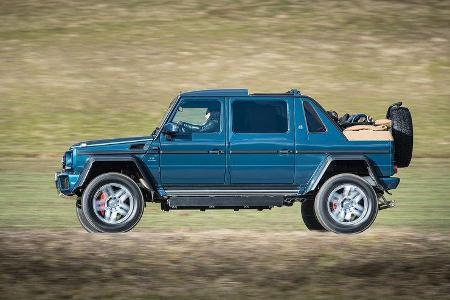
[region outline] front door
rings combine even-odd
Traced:
[[[206,185],[223,185],[225,181],[225,139],[223,99],[197,99],[190,98],[186,99],[181,99],[174,113],[168,121],[179,125],[180,132],[172,136],[168,136],[162,133],[160,136],[160,160],[161,178],[162,184],[166,187],[184,186],[191,187]]]
[[[281,184],[288,185],[293,184],[295,168],[294,137],[295,128],[293,117],[293,98],[259,97],[254,96],[251,100],[247,98],[240,98],[231,99],[229,109],[231,110],[230,117],[230,138],[229,167],[231,184],[243,184],[256,185]]]

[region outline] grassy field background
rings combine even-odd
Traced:
[[[447,299],[450,292],[450,121],[450,1],[328,1],[188,0],[184,1],[98,0],[0,0],[0,206],[0,299],[123,299],[162,299],[254,298],[259,299],[425,299]],[[281,92],[296,88],[320,101],[325,108],[344,112],[363,112],[382,118],[389,104],[402,100],[413,112],[415,140],[413,162],[409,168],[400,170],[401,185],[392,196],[398,207],[381,212],[371,229],[358,236],[337,236],[332,233],[307,233],[301,219],[298,205],[265,211],[181,211],[161,212],[157,205],[149,205],[135,232],[125,235],[88,235],[81,230],[75,215],[74,200],[59,199],[54,188],[53,171],[58,168],[61,155],[72,144],[84,140],[150,134],[171,100],[178,92],[196,89],[248,87],[251,92]]]
[[[0,155],[22,157],[58,156],[71,144],[81,140],[146,134],[151,132],[170,101],[180,91],[211,88],[246,87],[253,92],[274,92],[297,88],[320,101],[325,107],[340,112],[366,112],[382,118],[389,104],[401,99],[413,111],[415,130],[415,157],[450,157],[450,124],[447,120],[450,112],[450,1],[260,1],[254,0],[232,1],[189,0],[185,1],[96,0],[58,1],[36,0],[0,1],[0,140]]]
[[[4,228],[22,229],[27,228],[56,229],[80,228],[75,215],[75,201],[70,199],[62,199],[57,196],[54,186],[52,168],[53,161],[41,160],[37,163],[32,159],[25,160],[2,161],[3,168],[0,174],[0,197],[2,204],[9,209],[0,210],[0,225]],[[400,171],[401,185],[389,198],[396,200],[397,207],[379,212],[374,228],[385,228],[395,231],[400,229],[405,230],[450,233],[450,202],[448,196],[450,192],[450,176],[449,172],[450,160],[442,159],[416,159],[411,167]],[[217,210],[201,211],[175,211],[165,212],[161,211],[159,205],[149,204],[145,210],[144,215],[135,231],[169,232],[215,230],[222,229],[264,231],[287,231],[306,230],[300,215],[300,208],[297,203],[292,207],[276,208],[259,212],[255,210],[242,210],[238,212]]]
[[[12,200],[19,209],[0,211],[0,226],[5,227],[76,227],[72,202],[58,199],[53,188],[53,170],[58,168],[60,157],[69,145],[82,140],[147,134],[151,132],[173,97],[182,90],[230,87],[247,87],[254,92],[286,91],[291,88],[298,88],[319,100],[326,108],[343,112],[365,112],[383,118],[387,105],[401,99],[413,112],[415,135],[414,159],[411,167],[400,171],[402,183],[393,198],[398,200],[398,208],[381,214],[377,224],[439,229],[449,229],[450,149],[450,2],[446,1],[263,1],[249,0],[228,2],[199,0],[177,1],[52,1],[0,1],[0,203],[10,206]],[[162,213],[152,206],[146,213],[140,228],[246,228],[292,230],[303,228],[299,221],[298,208],[284,208],[267,212],[178,212]]]

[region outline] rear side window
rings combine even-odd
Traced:
[[[303,107],[304,105],[305,116],[307,124],[308,130],[310,132],[314,133],[325,132],[326,128],[319,117],[314,109],[309,102],[304,102]]]
[[[287,103],[284,101],[250,101],[244,100],[242,101],[235,101],[232,106],[233,112],[233,132],[238,133],[284,133],[288,131]]]

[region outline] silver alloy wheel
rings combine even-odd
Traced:
[[[368,212],[369,210],[369,202],[367,197],[363,190],[357,186],[352,184],[342,184],[335,188],[329,195],[327,205],[330,216],[337,222],[342,225],[356,225],[366,220],[369,216]]]
[[[101,221],[111,225],[123,223],[132,217],[135,213],[135,206],[136,208],[135,200],[129,190],[123,185],[116,183],[108,183],[108,184],[101,186],[94,195],[92,203],[95,214]]]

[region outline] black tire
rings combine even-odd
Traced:
[[[320,223],[317,219],[317,218],[314,211],[314,201],[315,200],[312,199],[304,201],[301,204],[301,213],[303,221],[305,225],[309,230],[314,231],[326,231],[326,230]]]
[[[92,226],[86,218],[82,209],[81,202],[81,200],[82,199],[78,198],[75,205],[76,213],[78,220],[81,225],[87,232],[91,233],[95,233],[100,232]]]
[[[91,181],[83,193],[82,198],[82,206],[84,214],[87,220],[97,231],[102,232],[111,233],[126,232],[135,227],[141,218],[143,213],[145,204],[141,190],[133,180],[127,176],[119,173],[107,173],[98,176]],[[98,211],[94,210],[95,197],[99,193],[101,188],[108,185],[117,185],[127,190],[127,194],[130,196],[129,201],[133,201],[133,204],[129,203],[130,215],[121,222],[119,223],[109,223],[101,218]]]
[[[353,174],[342,174],[331,177],[323,184],[316,196],[314,204],[314,209],[317,219],[324,228],[332,232],[345,234],[358,233],[362,232],[371,226],[377,216],[378,210],[378,205],[377,196],[374,190],[365,180],[358,176]],[[347,222],[343,220],[338,221],[331,211],[329,199],[334,191],[338,192],[342,186],[344,190],[346,186],[353,187],[353,190],[358,192],[358,195],[363,195],[364,206],[364,210],[356,220]],[[352,204],[353,202],[349,194],[339,205],[345,206],[344,200]]]
[[[389,117],[392,122],[392,133],[394,140],[394,155],[395,163],[399,168],[408,167],[410,163],[412,157],[413,147],[413,128],[412,117],[410,112],[408,108],[404,107],[397,106],[393,107],[389,110]]]

